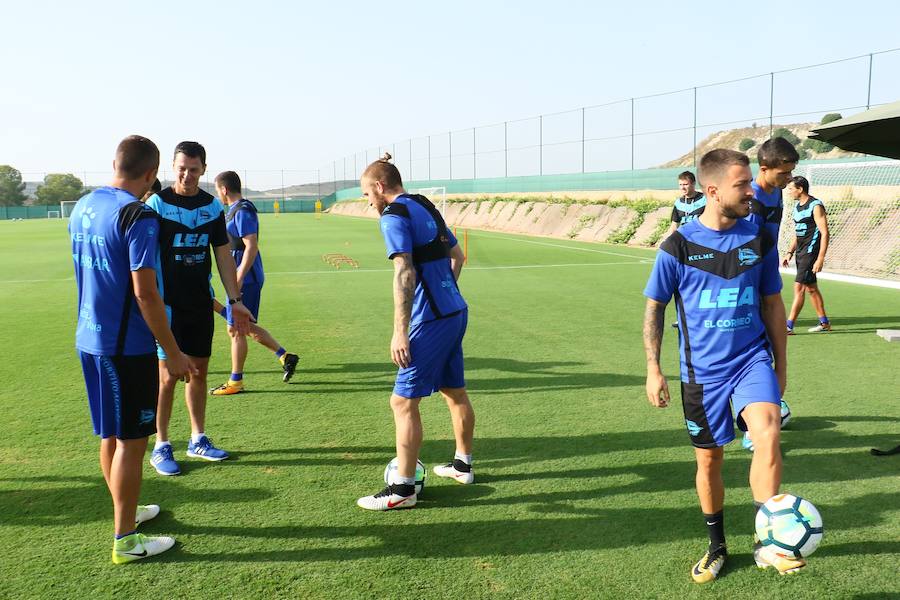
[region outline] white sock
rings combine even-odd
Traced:
[[[154,451],[158,450],[164,447],[165,446],[169,446],[171,445],[169,441],[163,440],[157,440],[155,443],[154,447]]]
[[[205,432],[201,432],[197,433],[192,433],[191,439],[194,444],[198,443],[201,438],[205,436]]]
[[[463,454],[457,451],[454,456],[454,459],[460,460],[468,465],[472,464],[472,454]]]

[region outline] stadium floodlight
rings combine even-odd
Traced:
[[[446,219],[446,187],[429,187],[427,188],[421,188],[413,190],[410,190],[411,193],[425,196],[437,207],[441,214]]]
[[[830,238],[824,267],[824,271],[879,279],[900,280],[900,238],[897,234],[900,215],[900,160],[869,160],[859,162],[815,164],[795,169],[794,174],[806,176],[810,184],[810,195],[821,200],[824,204],[828,220]],[[793,202],[785,196],[784,203],[784,214],[780,232],[779,246],[782,250],[787,249],[795,233],[792,215]]]
[[[66,218],[70,217],[72,212],[74,208],[78,201],[60,201],[60,214],[61,218]]]
[[[48,219],[55,218],[61,218],[61,211],[52,210],[48,210],[47,213],[47,217]]]

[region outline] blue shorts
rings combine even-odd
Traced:
[[[397,375],[393,393],[404,398],[417,398],[426,397],[443,388],[465,388],[462,342],[467,326],[467,309],[452,316],[415,325],[410,332],[410,353],[412,362],[409,367],[399,369]]]
[[[681,383],[683,407],[686,425],[693,445],[699,448],[712,448],[724,446],[735,439],[733,415],[737,415],[737,425],[743,431],[748,430],[740,414],[746,406],[755,402],[767,402],[780,406],[781,398],[777,377],[771,364],[771,358],[765,353],[761,353],[758,359],[752,361],[730,378],[725,380],[708,383]]]
[[[153,353],[133,356],[105,356],[79,352],[88,396],[94,434],[104,438],[115,437],[119,439],[136,439],[148,437],[156,432],[156,416],[158,392],[158,361]]]
[[[242,302],[246,308],[250,311],[256,321],[259,319],[259,312],[261,297],[261,286],[255,283],[244,283],[244,284],[241,290]]]

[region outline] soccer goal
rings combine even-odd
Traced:
[[[824,271],[880,279],[900,281],[900,165],[900,161],[888,160],[873,160],[860,162],[809,165],[795,170],[794,174],[806,176],[810,183],[810,194],[823,202],[827,213],[830,237]],[[788,247],[794,234],[792,214],[793,202],[785,196],[784,203],[784,214],[778,246],[783,250]]]
[[[55,219],[61,218],[61,211],[52,210],[48,210],[47,213],[47,218],[50,219],[57,218]]]
[[[72,212],[74,208],[78,201],[60,201],[60,215],[62,218],[66,218],[70,217]]]
[[[430,187],[428,188],[422,188],[411,190],[411,193],[422,195],[427,197],[439,210],[446,220],[446,187]]]

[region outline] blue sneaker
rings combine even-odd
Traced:
[[[173,455],[172,445],[168,444],[158,449],[156,449],[151,453],[150,463],[160,475],[169,476],[180,475],[180,468]]]
[[[187,456],[200,458],[211,461],[219,461],[227,459],[229,455],[226,451],[216,448],[208,437],[204,435],[196,444],[191,441],[188,443]]]
[[[750,437],[749,432],[745,432],[741,445],[745,449],[751,452],[753,452],[755,449],[754,445]]]

